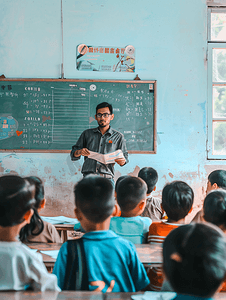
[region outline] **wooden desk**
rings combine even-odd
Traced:
[[[105,293],[105,294],[93,292],[73,291],[64,291],[59,293],[55,292],[38,292],[26,291],[22,291],[20,292],[1,292],[0,295],[1,300],[57,300],[70,300],[74,299],[99,300],[117,300],[121,299],[126,300],[131,300],[131,296],[133,295],[137,295],[144,294],[143,292],[129,293]],[[223,293],[217,293],[213,299],[220,300],[226,299],[226,292],[221,292]],[[164,294],[168,295],[167,294],[167,292],[158,292],[163,296],[160,298],[164,300]],[[150,298],[151,300],[151,295]]]
[[[139,257],[141,261],[144,265],[146,267],[150,264],[154,267],[159,266],[161,265],[163,260],[162,255],[162,245],[148,244],[135,244],[136,249]]]
[[[56,224],[54,225],[57,230],[59,233],[61,238],[61,242],[63,243],[67,241],[68,239],[68,231],[74,231],[74,224]]]
[[[153,266],[159,266],[162,262],[162,247],[158,245],[142,244],[136,244],[136,249],[139,257],[141,261],[144,265],[146,267],[150,264]],[[32,249],[37,249],[38,251],[45,250],[59,250],[62,244],[63,243],[27,243],[27,246]],[[41,253],[43,258],[43,261],[46,266],[48,271],[50,272],[53,268],[56,260],[53,258],[45,254]]]

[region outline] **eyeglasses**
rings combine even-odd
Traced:
[[[109,117],[111,114],[107,113],[102,113],[104,114],[99,113],[95,116],[98,118],[101,118],[103,116],[105,118]]]

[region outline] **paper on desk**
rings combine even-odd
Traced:
[[[36,253],[38,250],[37,249],[33,249],[29,248],[32,252]]]
[[[119,149],[111,153],[103,154],[102,154],[95,152],[89,150],[90,154],[88,157],[104,164],[108,164],[116,162],[115,161],[115,159],[124,158],[124,156],[122,150]]]
[[[40,250],[40,252],[49,256],[55,259],[57,259],[57,258],[59,251],[60,250]]]
[[[51,217],[47,217],[41,216],[42,220],[50,223],[54,225],[57,224],[72,224],[72,225],[80,223],[76,218],[70,218],[63,216]]]
[[[143,294],[137,295],[133,295],[130,297],[134,300],[151,300],[149,299],[156,300],[170,300],[175,298],[177,294],[174,292],[146,292]]]

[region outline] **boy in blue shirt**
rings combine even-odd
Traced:
[[[152,220],[147,217],[140,217],[140,215],[143,211],[146,205],[146,201],[147,185],[141,178],[129,176],[120,181],[117,187],[116,193],[117,195],[117,201],[120,207],[121,211],[121,217],[112,217],[110,225],[110,229],[122,237],[136,244],[147,243],[147,237]]]
[[[76,215],[86,233],[81,239],[68,241],[62,245],[55,264],[53,272],[58,278],[58,283],[62,290],[84,290],[108,292],[134,292],[145,288],[150,283],[145,270],[137,255],[134,245],[130,242],[121,238],[109,230],[110,219],[114,209],[113,187],[111,183],[108,179],[102,177],[89,175],[76,184],[74,189],[76,209],[75,210]]]

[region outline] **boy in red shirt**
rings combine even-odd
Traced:
[[[185,223],[185,218],[190,211],[191,211],[194,199],[194,195],[193,191],[189,185],[182,181],[174,181],[164,187],[162,194],[162,207],[166,214],[169,220],[165,220],[157,221],[152,223],[149,229],[148,242],[152,244],[163,243],[165,238],[172,230]],[[148,276],[150,280],[150,284],[149,286],[151,290],[160,290],[163,282],[162,272],[162,268],[153,267],[148,270]]]

